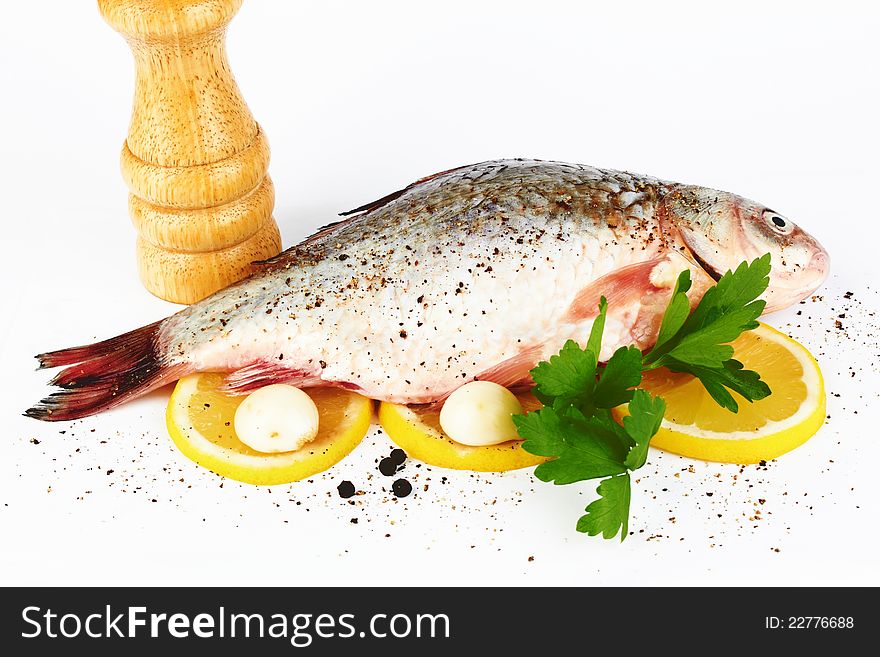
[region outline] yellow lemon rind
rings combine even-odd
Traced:
[[[753,464],[774,459],[802,445],[820,429],[825,419],[825,402],[824,397],[821,402],[803,423],[762,438],[724,440],[696,437],[662,426],[650,443],[654,447],[683,456],[707,461],[742,464]]]
[[[200,374],[181,378],[173,392],[166,411],[166,423],[172,441],[183,454],[193,461],[217,474],[240,482],[257,485],[277,485],[301,480],[327,470],[349,454],[362,440],[368,431],[372,420],[373,404],[371,400],[351,392],[348,414],[352,418],[343,431],[323,439],[317,439],[295,452],[259,455],[242,454],[216,445],[190,426],[187,400],[197,391]]]
[[[481,446],[467,446],[456,442],[420,421],[416,412],[404,405],[382,402],[378,413],[380,424],[391,440],[405,451],[408,456],[433,466],[452,469],[485,472],[501,472],[535,466],[546,461],[545,457],[533,455],[522,449],[520,441],[511,441],[497,445]]]
[[[651,441],[652,446],[678,455],[707,461],[742,464],[753,464],[774,459],[800,446],[817,433],[824,423],[826,412],[826,396],[823,378],[818,364],[814,357],[800,344],[774,328],[762,323],[756,331],[763,337],[784,345],[800,361],[809,394],[795,415],[782,421],[770,422],[755,435],[743,431],[728,433],[696,429],[692,426],[683,426],[664,420],[658,433]]]

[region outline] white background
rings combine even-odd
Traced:
[[[742,2],[292,2],[248,0],[230,27],[228,46],[235,77],[273,147],[270,171],[277,187],[276,217],[288,246],[345,210],[384,195],[421,176],[460,164],[501,157],[526,156],[620,168],[732,191],[761,201],[796,220],[820,239],[832,255],[833,275],[817,300],[766,319],[807,344],[821,362],[829,389],[829,422],[806,446],[764,468],[691,462],[655,451],[634,489],[632,535],[623,545],[577,534],[573,524],[594,494],[595,482],[557,488],[535,481],[529,472],[480,475],[406,466],[417,493],[395,502],[374,463],[390,446],[375,430],[350,458],[312,481],[264,489],[224,481],[186,461],[170,444],[162,420],[168,389],[107,414],[63,427],[22,418],[20,412],[47,392],[45,373],[34,373],[33,353],[110,336],[165,316],[176,308],[147,294],[137,280],[130,223],[117,159],[132,108],[133,66],[126,43],[101,20],[94,2],[8,2],[0,22],[0,177],[3,201],[0,270],[0,583],[5,584],[747,584],[878,584],[878,343],[877,298],[878,199],[878,10],[875,2]],[[335,485],[348,478],[366,493],[351,504],[336,497]]]

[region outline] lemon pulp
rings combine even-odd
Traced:
[[[384,402],[379,407],[379,418],[381,425],[392,441],[406,451],[409,456],[435,466],[456,469],[490,472],[499,472],[537,465],[548,459],[530,454],[522,449],[520,440],[508,441],[497,445],[477,446],[468,446],[454,441],[445,434],[440,426],[438,410],[421,410],[401,405]],[[526,413],[541,407],[541,405],[529,392],[516,395]]]
[[[820,369],[812,355],[798,342],[762,323],[756,330],[743,333],[733,344],[736,359],[743,363],[744,367],[758,372],[771,389],[771,395],[761,401],[749,402],[737,393],[732,393],[739,406],[739,413],[732,413],[717,404],[694,377],[660,368],[645,374],[641,386],[666,400],[667,410],[660,430],[651,443],[655,447],[682,455],[706,460],[747,464],[775,458],[802,444],[818,431],[825,419],[825,389]]]
[[[297,481],[327,469],[343,458],[359,444],[369,429],[373,410],[372,401],[353,392],[335,388],[313,388],[304,390],[316,405],[319,413],[319,429],[315,439],[294,452],[268,454],[255,451],[239,440],[232,425],[235,411],[245,397],[226,394],[220,390],[223,374],[208,373],[186,376],[179,381],[169,401],[166,416],[169,433],[176,446],[190,459],[216,473],[246,483],[268,485]]]

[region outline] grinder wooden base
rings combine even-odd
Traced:
[[[270,257],[279,252],[281,241],[277,226],[271,222],[245,241],[223,250],[217,250],[198,253],[177,252],[157,247],[141,237],[137,243],[137,258],[140,277],[147,290],[160,298],[186,304],[193,303],[216,291],[252,274],[252,262]]]
[[[268,176],[269,144],[244,102],[230,70],[225,47],[225,28],[243,0],[99,0],[99,8],[109,24],[126,38],[134,56],[136,68],[134,103],[129,133],[122,150],[121,169],[130,192],[129,211],[138,234],[137,255],[139,273],[146,288],[160,298],[180,303],[192,303],[252,273],[251,262],[275,256],[281,249],[280,235],[273,217],[274,189]]]

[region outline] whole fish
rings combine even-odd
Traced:
[[[282,381],[299,386],[333,385],[355,390],[371,398],[403,403],[435,402],[471,380],[491,380],[510,387],[529,383],[529,370],[558,350],[568,338],[585,343],[601,296],[607,297],[609,307],[601,358],[606,358],[621,344],[650,348],[679,271],[690,269],[694,283],[689,294],[692,305],[724,271],[768,252],[773,256],[770,284],[764,296],[769,312],[802,300],[824,282],[830,265],[827,253],[815,239],[773,209],[726,192],[574,164],[519,159],[484,162],[438,173],[354,211],[276,257],[257,264],[257,273],[164,320],[97,344],[38,355],[41,367],[66,366],[51,382],[62,388],[26,412],[42,420],[71,420],[107,409],[192,372],[227,371],[226,388],[235,393]]]

